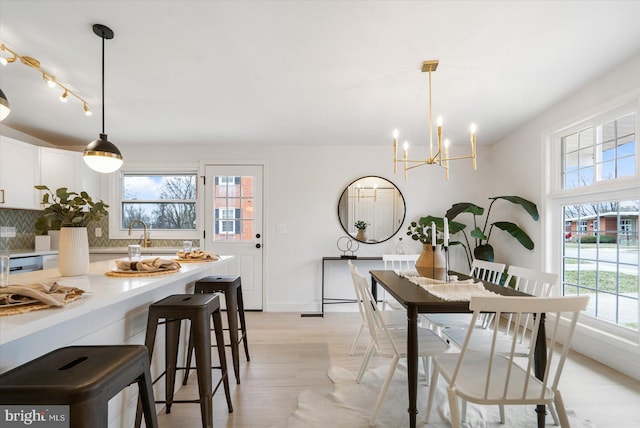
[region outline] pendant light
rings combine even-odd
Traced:
[[[93,24],[93,31],[96,35],[102,38],[102,131],[100,134],[99,139],[95,140],[88,144],[84,151],[83,158],[86,164],[92,169],[101,173],[110,173],[119,169],[123,162],[122,155],[116,146],[107,140],[107,135],[105,134],[104,89],[104,45],[105,39],[112,39],[114,35],[113,31],[109,28],[100,24]]]
[[[0,121],[4,120],[9,114],[11,110],[10,109],[10,105],[8,100],[6,96],[2,90],[0,88]]]

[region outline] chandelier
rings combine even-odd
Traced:
[[[66,85],[58,80],[57,80],[55,76],[42,69],[40,61],[38,59],[28,56],[23,56],[11,49],[4,43],[0,43],[0,52],[9,54],[12,56],[7,57],[3,55],[0,58],[0,64],[5,66],[12,63],[19,61],[23,64],[38,71],[42,76],[42,78],[50,88],[58,88],[63,91],[58,99],[65,104],[68,100],[70,95],[79,100],[83,107],[84,114],[87,116],[93,115],[86,100],[80,96]]]
[[[449,178],[449,161],[465,159],[472,159],[473,170],[476,170],[476,126],[472,123],[470,126],[470,135],[471,155],[450,157],[449,154],[449,147],[450,143],[448,139],[442,139],[442,127],[443,121],[442,116],[438,116],[436,124],[437,126],[437,144],[435,155],[434,153],[432,103],[431,82],[432,72],[435,72],[439,63],[439,60],[429,60],[422,63],[422,72],[428,72],[429,117],[429,155],[428,159],[410,159],[408,154],[409,144],[406,140],[403,145],[403,155],[402,159],[398,159],[398,141],[399,133],[397,129],[393,132],[394,162],[394,174],[397,174],[397,163],[403,164],[405,180],[406,181],[408,177],[407,171],[424,165],[436,165],[445,168],[447,181]]]

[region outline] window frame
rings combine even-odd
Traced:
[[[155,164],[141,163],[127,163],[117,172],[112,174],[108,183],[109,191],[109,239],[136,239],[133,235],[128,235],[128,230],[121,229],[122,221],[122,200],[123,176],[132,174],[145,175],[168,175],[193,174],[196,178],[196,196],[195,201],[196,222],[194,230],[168,230],[150,229],[150,238],[153,240],[164,239],[199,239],[202,234],[201,218],[202,214],[200,196],[200,177],[198,163],[173,164],[169,167],[163,167]]]
[[[592,112],[583,119],[544,133],[545,182],[545,196],[543,234],[546,238],[544,261],[545,269],[559,273],[563,273],[563,249],[566,233],[562,207],[566,205],[597,203],[628,200],[640,200],[640,142],[638,137],[640,133],[640,98],[634,94],[632,98],[626,97],[603,107],[599,112]],[[562,137],[591,125],[597,126],[630,113],[635,113],[636,153],[635,175],[596,182],[588,186],[563,189],[563,175],[562,164],[563,160]],[[608,321],[589,316],[581,316],[580,323],[585,326],[631,342],[637,347],[640,343],[640,330],[634,331]],[[560,286],[557,293],[561,294],[563,290]],[[637,259],[640,265],[640,253]],[[638,310],[640,319],[640,303]]]

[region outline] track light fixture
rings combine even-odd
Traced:
[[[88,108],[88,102],[64,84],[60,82],[52,75],[43,70],[42,70],[40,61],[32,57],[19,55],[19,54],[5,45],[5,43],[0,43],[0,53],[8,53],[12,55],[11,57],[0,56],[0,64],[5,65],[16,62],[18,59],[26,66],[36,69],[42,74],[42,78],[46,81],[49,87],[53,88],[57,87],[61,88],[64,92],[59,98],[61,102],[68,102],[68,96],[71,95],[79,100],[83,104],[85,115]]]
[[[99,136],[99,140],[95,140],[88,144],[84,151],[83,158],[86,164],[92,169],[101,173],[110,173],[119,169],[123,162],[122,156],[119,150],[113,143],[109,142],[105,133],[104,88],[104,45],[105,39],[113,39],[114,33],[110,28],[100,24],[93,24],[93,31],[96,35],[102,38],[102,131]]]

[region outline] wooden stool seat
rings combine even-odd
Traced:
[[[224,386],[229,413],[233,411],[230,394],[224,346],[218,346],[219,367],[212,367],[222,370],[222,375],[214,390],[212,385],[211,360],[211,319],[213,319],[215,334],[217,343],[223,343],[223,328],[220,311],[219,297],[215,295],[178,294],[170,296],[150,305],[149,310],[145,342],[151,360],[158,323],[164,323],[166,331],[165,362],[165,370],[154,382],[164,375],[165,379],[165,401],[156,401],[156,403],[166,403],[166,413],[170,413],[172,403],[192,403],[199,402],[203,427],[211,428],[213,423],[212,406],[212,397],[222,382]],[[190,337],[195,349],[199,396],[199,400],[174,400],[175,374],[178,369],[185,370],[189,368],[190,361],[186,367],[177,367],[177,360],[181,320],[188,319],[191,323]],[[141,411],[139,408],[136,417],[136,427],[140,427]]]
[[[138,406],[143,410],[147,428],[154,428],[158,426],[155,409],[147,348],[141,345],[115,345],[111,346],[73,346],[58,349],[0,375],[0,405],[69,405],[69,427],[74,428],[106,428],[108,424],[108,401],[118,393],[132,383],[137,383],[139,390]]]

